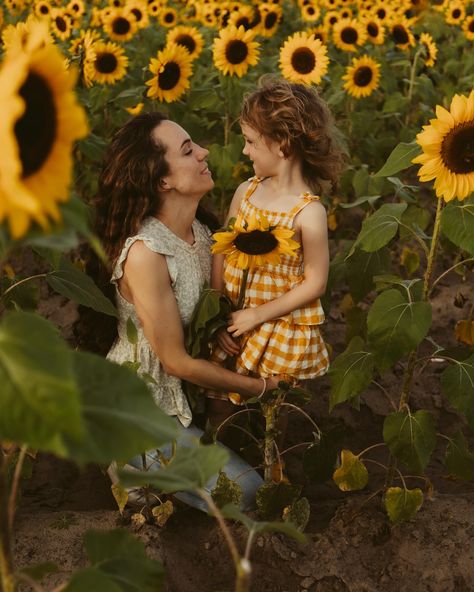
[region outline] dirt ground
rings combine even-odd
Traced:
[[[371,478],[365,491],[356,493],[343,493],[331,482],[321,485],[307,483],[301,469],[301,452],[296,449],[286,456],[290,482],[301,484],[311,507],[307,545],[298,544],[279,534],[265,534],[256,539],[252,552],[252,592],[474,592],[474,485],[454,480],[448,476],[442,462],[446,447],[441,441],[426,471],[434,490],[412,522],[392,526],[381,507],[380,496],[368,498],[381,484],[381,474],[375,465],[368,465]],[[118,526],[134,531],[116,512],[107,477],[97,466],[90,466],[81,473],[73,464],[41,454],[35,463],[32,478],[24,482],[22,499],[16,522],[16,562],[21,566],[53,560],[60,570],[43,581],[48,590],[64,581],[72,571],[87,564],[82,544],[83,533],[90,528],[108,529]],[[146,545],[149,555],[162,561],[166,571],[166,592],[229,592],[233,589],[234,575],[232,563],[222,534],[211,516],[181,506],[163,528],[146,524],[136,534]],[[363,396],[359,410],[343,404],[328,414],[329,381],[323,378],[310,384],[315,399],[304,409],[323,429],[331,425],[340,425],[343,431],[343,445],[355,452],[381,440],[383,418],[390,410],[390,402],[375,385]],[[444,345],[455,345],[454,328],[456,321],[466,317],[473,303],[472,285],[451,272],[438,287],[433,303],[434,327],[431,337]],[[415,378],[411,398],[411,407],[429,409],[437,418],[439,432],[451,434],[464,422],[449,405],[440,391],[439,374],[445,367],[445,363],[431,363]],[[53,294],[42,302],[42,312],[62,327],[67,338],[76,312],[74,306]],[[335,305],[325,326],[325,335],[336,353],[344,349],[344,319]],[[311,439],[311,426],[305,418],[295,414],[290,416],[287,446]],[[397,367],[394,372],[383,377],[383,385],[396,402],[401,386],[402,369]],[[246,538],[244,529],[236,523],[231,528],[243,548]],[[467,300],[463,308],[454,307],[453,300],[460,291]],[[370,458],[386,462],[386,453],[374,451]],[[411,486],[423,486],[421,481],[410,481]]]

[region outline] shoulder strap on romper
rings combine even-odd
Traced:
[[[295,205],[293,209],[288,213],[289,217],[293,218],[299,213],[310,203],[314,201],[320,201],[320,197],[313,195],[307,193],[303,195],[301,201]]]

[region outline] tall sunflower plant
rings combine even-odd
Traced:
[[[404,170],[410,176],[413,165],[418,165],[417,176],[422,183],[434,182],[434,191],[423,185],[416,204],[400,196],[384,203],[367,215],[355,240],[347,243],[332,263],[331,275],[334,281],[345,282],[349,292],[346,314],[347,329],[347,348],[333,361],[329,374],[331,384],[330,409],[345,402],[355,404],[374,386],[385,394],[389,404],[383,427],[383,440],[356,454],[349,450],[342,450],[338,467],[332,477],[343,491],[364,489],[369,478],[365,462],[373,462],[370,452],[377,447],[385,450],[386,462],[374,461],[385,466],[386,477],[382,492],[384,505],[391,520],[397,522],[410,519],[422,505],[424,496],[430,495],[429,464],[439,436],[446,441],[445,467],[455,478],[473,480],[473,454],[468,447],[465,430],[474,428],[474,349],[468,340],[455,349],[436,342],[430,333],[433,328],[432,304],[441,280],[458,271],[467,283],[472,275],[474,260],[474,90],[468,95],[456,94],[448,106],[437,105],[435,117],[418,133],[414,142],[398,144],[375,178],[393,178]],[[435,417],[430,410],[414,409],[410,396],[414,378],[438,374],[441,366],[441,389],[451,405],[464,417],[467,425],[449,434],[438,434]],[[404,368],[400,392],[391,392],[383,383],[395,366]],[[445,271],[440,270],[440,246],[452,256],[454,250],[454,263]],[[393,253],[399,254],[399,264],[393,268]],[[419,486],[411,486],[411,479],[418,480]],[[410,478],[402,474],[408,468]]]

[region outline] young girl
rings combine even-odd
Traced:
[[[243,153],[252,160],[255,176],[238,187],[231,204],[227,219],[236,218],[235,227],[244,227],[252,220],[266,220],[271,227],[282,227],[294,231],[292,239],[301,245],[294,256],[282,254],[279,263],[266,263],[249,270],[242,309],[232,313],[227,329],[218,333],[215,360],[236,355],[236,368],[239,373],[268,377],[283,373],[297,379],[308,379],[323,375],[328,369],[328,353],[318,326],[325,320],[320,300],[326,289],[329,262],[326,211],[319,198],[320,192],[335,189],[343,164],[343,156],[334,139],[332,118],[326,104],[311,87],[280,81],[267,82],[244,99],[240,121],[245,143]],[[236,258],[214,255],[211,287],[223,290],[237,306],[244,271],[236,265]],[[210,393],[210,420],[215,426],[229,413],[228,394]]]

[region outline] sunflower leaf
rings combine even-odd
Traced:
[[[420,488],[416,488],[411,490],[398,487],[389,487],[384,496],[384,504],[388,515],[392,523],[397,523],[411,519],[420,508],[423,503],[423,494]]]
[[[447,448],[445,460],[446,467],[450,473],[456,477],[469,481],[474,481],[474,455],[468,448],[466,439],[461,430],[458,430],[454,436],[450,441]]]
[[[421,153],[421,147],[414,141],[410,143],[399,143],[394,149],[381,169],[375,173],[374,177],[387,177],[392,176],[400,171],[401,171],[412,166],[412,159]]]
[[[373,214],[363,222],[362,228],[356,241],[353,247],[358,247],[365,251],[370,252],[376,251],[389,243],[392,238],[396,235],[401,217],[407,206],[405,203],[399,204],[384,204]]]
[[[470,426],[474,429],[474,354],[464,360],[453,360],[454,363],[447,367],[441,377],[441,386],[448,399],[455,409],[464,414]]]
[[[474,197],[463,201],[454,200],[448,203],[441,213],[441,230],[446,237],[458,247],[474,255]]]

